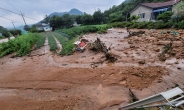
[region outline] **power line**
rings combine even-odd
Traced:
[[[24,17],[34,20],[39,21],[39,20],[29,17],[24,15]]]
[[[10,6],[11,4],[14,8],[15,9],[20,12],[21,11],[17,9],[15,5],[12,4],[9,0],[5,0],[7,4],[8,3]]]
[[[0,9],[10,12],[15,14],[19,15],[21,15],[17,13],[7,9],[0,7]]]
[[[0,16],[0,17],[14,22],[23,23],[23,22],[12,20],[8,18],[6,18],[2,16]]]
[[[91,4],[82,3],[76,2],[72,2],[59,0],[55,0],[53,1],[64,2],[69,3],[82,4],[86,5],[99,6],[106,6],[108,5],[103,5]]]
[[[19,15],[23,17],[22,14],[19,14],[10,10],[0,7],[0,9],[13,13]],[[33,18],[27,16],[23,16],[25,17],[33,20],[40,21]]]

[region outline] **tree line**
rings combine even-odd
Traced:
[[[22,31],[18,29],[10,30],[7,29],[1,26],[0,27],[0,33],[2,33],[2,37],[4,37],[10,39],[10,37],[11,35],[15,37],[20,36],[18,35],[22,35]]]
[[[72,15],[66,14],[62,16],[55,16],[51,17],[47,16],[45,18],[42,22],[46,23],[50,23],[51,26],[55,29],[60,28],[71,27],[75,21],[79,24],[85,25],[98,24],[107,23],[120,22],[128,20],[129,19],[126,19],[130,17],[129,12],[135,7],[139,4],[141,3],[148,2],[161,2],[170,1],[168,0],[126,0],[119,5],[115,6],[115,5],[107,10],[106,10],[103,12],[99,9],[96,11],[91,15],[84,12],[84,15]]]

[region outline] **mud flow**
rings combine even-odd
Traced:
[[[105,60],[104,53],[100,52],[95,52],[87,49],[83,52],[76,52],[69,56],[61,56],[56,53],[53,53],[49,51],[48,39],[46,39],[45,44],[42,48],[32,51],[28,56],[11,58],[11,54],[0,59],[0,109],[3,110],[118,110],[118,108],[130,103],[132,99],[129,88],[138,99],[142,99],[147,97],[170,89],[177,86],[183,89],[184,85],[184,30],[174,30],[179,34],[173,38],[173,35],[167,30],[140,30],[146,32],[142,34],[129,36],[129,34],[126,29],[119,29],[117,28],[104,34],[99,34],[95,33],[83,35],[82,38],[86,39],[90,42],[94,42],[98,37],[107,47],[111,47],[110,52],[109,52],[117,57],[116,61],[112,63]],[[62,49],[62,45],[57,42],[59,49]],[[139,30],[134,29],[130,31],[138,32]]]

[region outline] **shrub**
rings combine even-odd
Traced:
[[[1,36],[0,35],[0,39],[3,39],[5,37]]]
[[[171,20],[171,16],[175,13],[171,11],[167,11],[163,13],[159,15],[158,15],[157,19],[160,20],[164,20],[162,21],[167,22],[170,18]]]
[[[137,22],[133,22],[131,26],[129,27],[131,28],[135,28],[139,25],[138,24]]]
[[[76,27],[65,29],[57,30],[56,32],[61,34],[65,36],[63,37],[68,37],[66,38],[72,39],[79,35],[87,33],[91,33],[98,32],[100,33],[105,32],[106,28],[107,29],[106,25],[87,25],[89,26],[84,26]]]
[[[44,46],[45,41],[46,37],[46,35],[45,34],[41,34],[41,36],[36,43],[36,49],[40,48],[40,47]]]
[[[184,20],[182,20],[182,21],[177,23],[177,28],[182,29],[184,29]]]
[[[2,30],[2,34],[4,37],[9,38],[10,36],[10,35],[7,29],[3,28]]]
[[[21,30],[15,29],[17,30],[9,30],[10,33],[14,36],[21,35],[22,34]]]
[[[144,22],[139,22],[137,28],[139,29],[143,29],[148,27],[149,22],[143,21]]]
[[[33,44],[39,39],[40,35],[36,33],[35,34],[31,33],[28,34],[19,36],[19,37],[15,38],[17,39],[10,40],[6,43],[4,43],[0,44],[0,57],[2,57],[8,54],[15,52],[16,54],[16,56],[21,56],[25,55],[29,53]]]
[[[134,21],[138,20],[140,17],[135,15],[132,15],[129,19],[131,22]]]
[[[157,29],[170,28],[172,25],[172,23],[170,22],[165,23],[167,22],[156,22],[155,27]]]

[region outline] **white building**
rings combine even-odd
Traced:
[[[40,31],[46,31],[44,32],[52,31],[52,27],[50,27],[50,24],[42,23],[40,25],[39,23],[36,27],[37,30]]]

